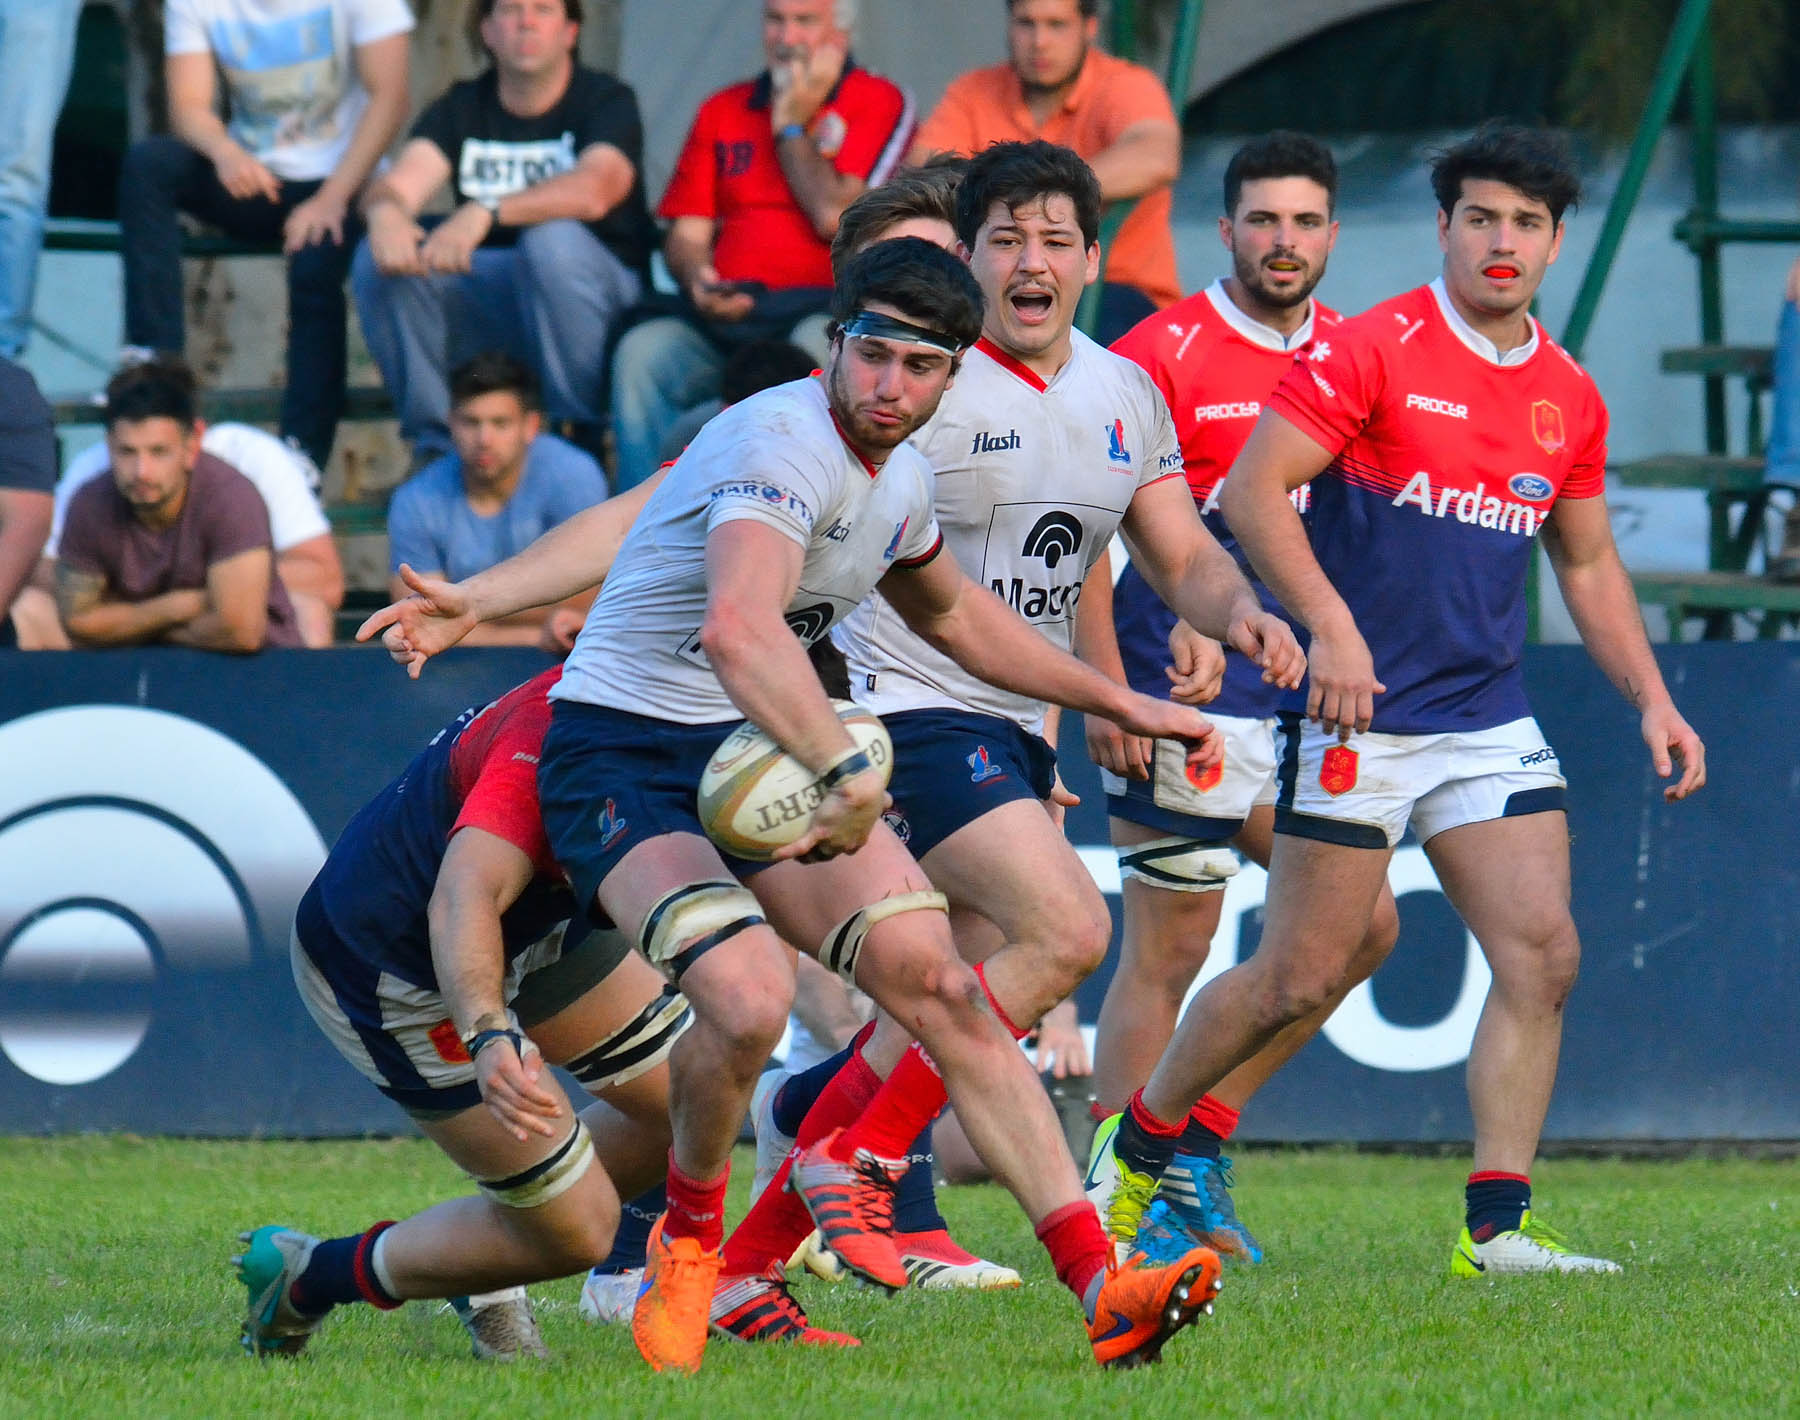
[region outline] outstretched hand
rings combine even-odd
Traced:
[[[397,575],[414,594],[372,613],[355,632],[357,641],[367,641],[378,633],[392,658],[407,669],[408,676],[417,680],[427,659],[459,643],[479,622],[470,599],[460,584],[421,576],[403,562]]]

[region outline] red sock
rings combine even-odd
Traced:
[[[1125,1111],[1132,1121],[1147,1134],[1156,1139],[1177,1139],[1185,1125],[1185,1117],[1174,1123],[1163,1120],[1152,1112],[1143,1099],[1143,1092],[1140,1088],[1132,1096]]]
[[[681,1237],[695,1238],[705,1251],[716,1251],[722,1243],[725,1197],[729,1174],[729,1167],[712,1180],[701,1181],[690,1178],[677,1167],[671,1150],[666,1183],[667,1202],[663,1230],[665,1240]]]
[[[1095,1276],[1105,1269],[1109,1254],[1109,1245],[1094,1207],[1084,1199],[1058,1209],[1043,1219],[1036,1227],[1036,1234],[1049,1253],[1058,1278],[1086,1307],[1088,1290]]]
[[[996,998],[987,981],[985,971],[985,963],[981,963],[972,968],[981,986],[987,1001],[996,1016],[1016,1040],[1022,1040],[1030,1034],[1030,1030],[1022,1028],[1014,1021]]]
[[[832,1148],[832,1155],[845,1162],[853,1158],[856,1150],[863,1147],[883,1159],[906,1159],[915,1138],[941,1111],[948,1100],[940,1074],[917,1042],[907,1047],[900,1060],[857,1121],[842,1134]]]
[[[813,1225],[804,1205],[785,1189],[794,1153],[790,1153],[771,1183],[732,1234],[724,1247],[725,1274],[736,1276],[760,1273],[771,1261],[785,1263]],[[829,1082],[802,1121],[796,1140],[796,1152],[832,1131],[852,1124],[878,1093],[882,1082],[859,1053],[853,1054],[836,1076]]]
[[[1222,1141],[1229,1139],[1239,1123],[1240,1112],[1208,1094],[1203,1096],[1190,1112],[1189,1119],[1218,1137]]]

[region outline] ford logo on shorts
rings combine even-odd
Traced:
[[[1554,491],[1553,486],[1548,479],[1533,473],[1523,472],[1514,475],[1509,481],[1508,486],[1511,492],[1519,498],[1529,502],[1541,502],[1550,498]]]

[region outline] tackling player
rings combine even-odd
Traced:
[[[805,649],[877,587],[915,630],[976,676],[1124,722],[1136,732],[1210,739],[1197,712],[1129,692],[1054,647],[960,571],[933,516],[930,468],[905,441],[934,412],[962,352],[981,332],[981,292],[959,260],[911,237],[877,245],[851,261],[834,286],[831,347],[824,374],[745,399],[709,423],[656,488],[614,559],[592,528],[618,513],[578,515],[514,560],[371,617],[364,632],[396,624],[390,645],[416,665],[479,619],[558,599],[609,572],[559,686],[539,780],[547,827],[581,902],[592,898],[693,1001],[697,1022],[671,1057],[675,1138],[668,1171],[668,1209],[654,1231],[632,1335],[653,1368],[697,1369],[703,1354],[717,1277],[729,1156],[753,1086],[784,1024],[793,984],[780,938],[807,945],[912,1028],[942,1070],[965,1128],[1031,1217],[1063,1280],[1082,1301],[1096,1359],[1117,1366],[1150,1360],[1211,1301],[1219,1260],[1202,1247],[1163,1267],[1136,1256],[1116,1266],[1042,1089],[953,950],[943,900],[880,817],[888,799],[874,764],[855,747],[807,662]],[[825,795],[807,832],[772,867],[728,858],[702,833],[694,797],[701,771],[724,735],[746,715],[819,776]],[[850,1246],[884,1222],[868,1205],[899,1167],[865,1149],[820,1182],[843,1201]]]
[[[364,1301],[386,1310],[412,1298],[475,1298],[459,1308],[480,1356],[544,1355],[521,1284],[576,1273],[606,1255],[620,1214],[616,1184],[633,1195],[661,1178],[669,1136],[667,1055],[692,1018],[685,1002],[617,933],[568,924],[576,903],[548,848],[534,778],[550,713],[546,694],[561,673],[551,669],[478,712],[466,711],[350,822],[298,906],[292,946],[294,975],[303,1001],[331,1044],[479,1184],[480,1192],[347,1237],[323,1240],[277,1225],[241,1235],[248,1248],[234,1260],[249,1295],[242,1340],[252,1355],[296,1355],[333,1306]],[[542,1075],[544,1058],[566,1067],[602,1100],[578,1115]]]
[[[1238,869],[1232,846],[1267,867],[1275,796],[1275,717],[1284,692],[1241,656],[1226,658],[1222,689],[1206,706],[1226,742],[1222,764],[1197,780],[1189,777],[1180,745],[1128,739],[1097,719],[1087,723],[1088,750],[1101,771],[1121,874],[1124,918],[1122,953],[1099,1014],[1095,1054],[1097,1144],[1116,1126],[1107,1123],[1146,1080],[1173,1033],[1183,999],[1209,952],[1227,882]],[[1337,167],[1328,148],[1304,135],[1277,131],[1242,146],[1226,166],[1219,233],[1233,265],[1230,275],[1135,327],[1111,348],[1145,367],[1168,402],[1180,437],[1188,486],[1210,529],[1226,547],[1237,547],[1217,510],[1222,481],[1271,392],[1300,353],[1331,337],[1341,317],[1313,298],[1336,238]],[[1159,1194],[1189,1229],[1223,1252],[1260,1262],[1262,1249],[1236,1214],[1229,1192],[1232,1162],[1221,1153],[1251,1095],[1316,1033],[1346,992],[1372,972],[1396,940],[1397,916],[1390,893],[1383,893],[1361,951],[1329,1000],[1237,1069],[1191,1109]],[[1133,564],[1112,584],[1103,559],[1081,602],[1078,633],[1083,657],[1146,694],[1168,690],[1165,669],[1177,620]]]
[[[1194,1101],[1336,990],[1368,929],[1393,848],[1409,824],[1421,839],[1447,896],[1482,947],[1494,975],[1467,1064],[1476,1147],[1451,1274],[1619,1270],[1611,1260],[1576,1254],[1532,1215],[1529,1174],[1555,1077],[1564,1004],[1575,980],[1580,948],[1570,913],[1566,781],[1525,700],[1520,665],[1532,537],[1539,534],[1587,649],[1640,715],[1640,731],[1673,802],[1705,784],[1704,748],[1668,695],[1613,542],[1603,496],[1606,410],[1591,380],[1531,317],[1527,308],[1563,241],[1563,215],[1579,191],[1566,148],[1545,130],[1491,126],[1439,155],[1433,167],[1442,277],[1345,322],[1282,379],[1223,488],[1223,511],[1259,573],[1313,636],[1304,716],[1286,710],[1266,923],[1257,953],[1204,987],[1104,1153],[1124,1177],[1163,1173]],[[1314,498],[1304,524],[1287,495],[1311,480]]]
[[[987,301],[983,332],[934,419],[913,441],[935,470],[936,511],[949,547],[1056,646],[1068,647],[1082,582],[1117,528],[1169,600],[1231,637],[1275,683],[1296,685],[1303,667],[1284,622],[1266,612],[1202,524],[1180,479],[1181,459],[1169,412],[1146,374],[1073,330],[1074,312],[1098,262],[1099,188],[1092,172],[1071,150],[1044,143],[994,145],[971,160],[956,195],[958,239]],[[1104,956],[1112,930],[1104,899],[1047,806],[1056,779],[1042,700],[985,685],[921,640],[879,602],[867,602],[837,632],[858,701],[879,712],[895,741],[892,824],[952,905],[997,927],[957,936],[997,1014],[1017,1038],[1077,986]],[[946,1096],[930,1062],[886,1020],[825,1088],[801,1124],[790,1159],[793,1193],[804,1199],[826,1245],[841,1253],[830,1220],[809,1195],[812,1171],[865,1148],[882,1157],[905,1157],[916,1132],[938,1114]],[[784,1171],[760,1198],[725,1250],[728,1272],[755,1273],[786,1260],[813,1225],[793,1197],[783,1196]],[[905,1257],[843,1257],[848,1266],[878,1281],[905,1275]]]

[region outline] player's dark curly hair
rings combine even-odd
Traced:
[[[135,422],[151,418],[168,418],[191,430],[200,416],[196,377],[190,366],[178,355],[162,354],[152,359],[132,364],[120,369],[110,380],[105,390],[104,423],[109,429],[120,421]]]
[[[1338,187],[1338,169],[1332,154],[1324,144],[1307,135],[1287,130],[1276,130],[1244,144],[1231,157],[1224,175],[1224,210],[1227,216],[1235,215],[1244,183],[1251,181],[1276,178],[1299,177],[1312,180],[1324,188],[1328,196],[1328,212],[1334,210]]]
[[[1470,179],[1499,181],[1548,206],[1554,223],[1559,225],[1566,209],[1580,205],[1581,183],[1570,149],[1561,135],[1547,129],[1491,121],[1482,125],[1471,137],[1434,155],[1431,171],[1432,188],[1442,211],[1449,217],[1462,194],[1463,183]]]
[[[889,305],[913,323],[940,331],[961,346],[971,346],[981,333],[984,311],[983,294],[964,262],[935,244],[915,236],[874,243],[845,264],[834,285],[830,309],[833,337],[839,327],[873,301]]]
[[[450,373],[449,388],[452,405],[457,406],[471,399],[491,393],[505,392],[515,394],[526,411],[542,410],[542,402],[539,381],[534,371],[527,365],[503,351],[491,350],[474,355]]]
[[[972,251],[979,231],[995,201],[1003,203],[1009,211],[1056,194],[1071,198],[1085,245],[1091,247],[1099,238],[1101,200],[1099,183],[1091,168],[1072,149],[1039,141],[996,143],[972,158],[957,193],[957,236]]]
[[[955,194],[969,160],[952,155],[934,155],[925,165],[896,173],[886,182],[861,194],[843,212],[830,248],[834,272],[840,269],[852,254],[866,246],[881,231],[911,219],[939,219],[954,230],[956,223]]]

